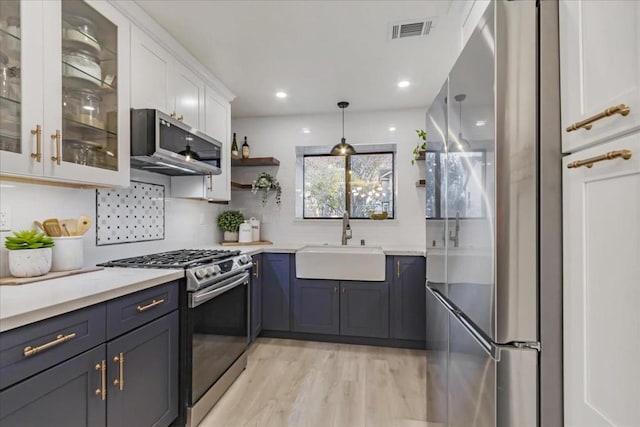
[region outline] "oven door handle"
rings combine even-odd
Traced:
[[[243,284],[249,280],[249,275],[250,274],[246,273],[236,280],[235,280],[230,283],[210,291],[199,293],[193,293],[190,303],[190,308],[193,308],[230,290],[234,288]]]

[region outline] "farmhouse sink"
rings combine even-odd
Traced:
[[[381,247],[351,246],[308,245],[297,251],[295,256],[296,262],[296,278],[313,279],[351,280],[364,281],[385,281],[385,255]]]
[[[493,261],[490,249],[479,249],[449,248],[448,260],[443,249],[427,250],[427,280],[434,283],[445,283],[446,272],[448,272],[448,283],[464,283],[487,284],[493,283]]]

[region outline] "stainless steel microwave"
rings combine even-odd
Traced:
[[[174,176],[195,175],[217,175],[221,173],[220,164],[222,143],[207,135],[164,113],[153,109],[131,109],[131,167],[137,169]]]

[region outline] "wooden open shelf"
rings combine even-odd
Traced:
[[[232,166],[277,166],[281,163],[279,160],[273,157],[261,157],[251,158],[245,159],[237,157],[232,157],[231,162]]]
[[[252,184],[243,184],[231,181],[231,187],[232,189],[243,190],[251,190],[252,188]]]
[[[426,187],[426,180],[422,179],[421,179],[417,181],[416,182],[416,187]]]

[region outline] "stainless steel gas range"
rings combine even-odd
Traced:
[[[181,281],[180,304],[181,311],[180,362],[180,414],[176,424],[191,426],[197,425],[245,368],[247,361],[246,352],[250,339],[250,308],[249,271],[253,265],[250,257],[237,251],[221,250],[200,250],[188,249],[148,255],[111,261],[100,265],[107,267],[185,269],[185,278]]]

